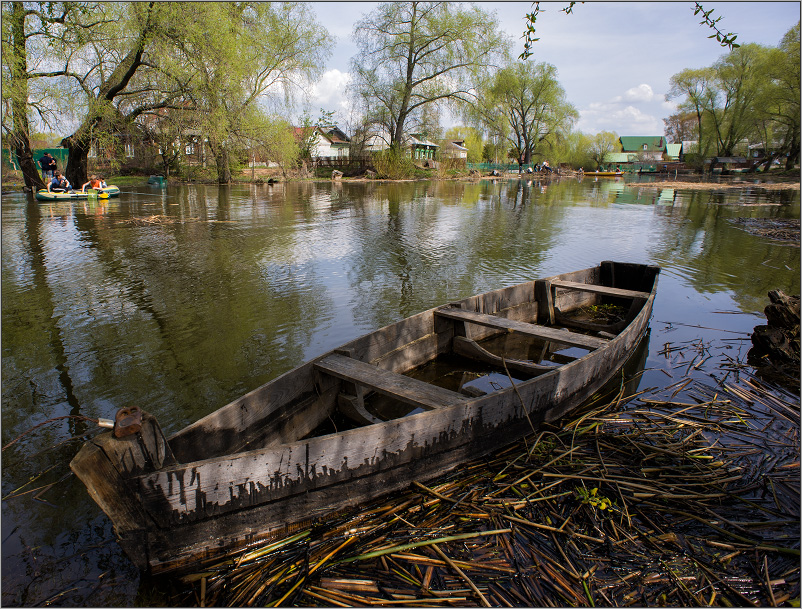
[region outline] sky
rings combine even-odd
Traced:
[[[561,11],[569,2],[541,2],[536,27],[537,42],[528,61],[545,62],[555,66],[567,99],[581,113],[575,129],[592,135],[602,131],[612,131],[620,135],[663,135],[663,119],[674,113],[677,101],[665,102],[670,78],[684,69],[710,66],[729,51],[708,36],[714,32],[700,23],[702,15],[694,15],[695,2],[679,0],[673,2],[576,2],[571,15]],[[318,20],[336,41],[324,74],[312,87],[308,102],[311,114],[316,117],[320,108],[337,112],[344,120],[349,114],[345,88],[349,79],[350,60],[358,51],[351,38],[354,24],[377,5],[371,2],[315,2],[314,7]],[[717,27],[724,32],[737,34],[736,42],[777,46],[786,32],[800,20],[800,2],[713,2],[701,0],[705,10],[714,9],[711,18],[722,17]],[[502,30],[512,38],[516,57],[522,52],[526,13],[532,11],[533,2],[476,2],[482,9],[495,14]],[[460,123],[446,113],[441,118],[444,129]]]

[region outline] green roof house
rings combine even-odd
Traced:
[[[667,144],[666,147],[665,159],[668,161],[679,161],[682,148],[682,144]]]
[[[628,153],[637,154],[641,159],[662,160],[663,154],[666,150],[666,140],[664,136],[620,136],[620,140],[623,152]]]

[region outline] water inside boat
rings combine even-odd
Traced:
[[[409,371],[404,375],[471,397],[477,397],[506,389],[515,384],[521,383],[587,355],[589,349],[544,340],[515,333],[501,333],[475,342],[485,351],[506,361],[517,361],[539,366],[543,369],[529,373],[511,366],[506,368],[454,353],[443,354],[421,366]],[[372,392],[364,395],[364,410],[378,422],[401,418],[424,412],[424,407],[411,405],[378,392]],[[359,427],[371,422],[363,420],[356,420],[342,404],[330,417],[306,437],[315,437]],[[572,316],[579,320],[590,319],[603,323],[607,321],[585,311],[572,311]]]

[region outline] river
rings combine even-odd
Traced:
[[[662,266],[646,364],[651,384],[674,382],[667,374],[658,374],[666,359],[658,354],[665,343],[727,339],[733,356],[744,360],[752,327],[765,322],[762,312],[770,289],[800,293],[800,247],[749,234],[737,218],[799,219],[800,191],[767,191],[745,182],[742,189],[713,191],[634,188],[623,180],[585,178],[548,182],[509,180],[467,182],[337,183],[319,182],[221,187],[199,185],[123,187],[121,196],[104,201],[39,202],[21,192],[2,195],[2,444],[2,605],[120,606],[148,605],[151,592],[115,542],[111,525],[69,469],[69,462],[94,426],[67,415],[112,418],[119,407],[137,404],[155,415],[168,435],[302,362],[355,337],[425,309],[480,292],[612,260],[650,263]]]

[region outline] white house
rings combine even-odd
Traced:
[[[337,127],[324,131],[318,127],[314,127],[314,137],[310,149],[310,154],[313,159],[324,158],[346,158],[350,156],[350,138]],[[303,138],[304,128],[296,127],[295,130],[296,137],[299,141]]]

